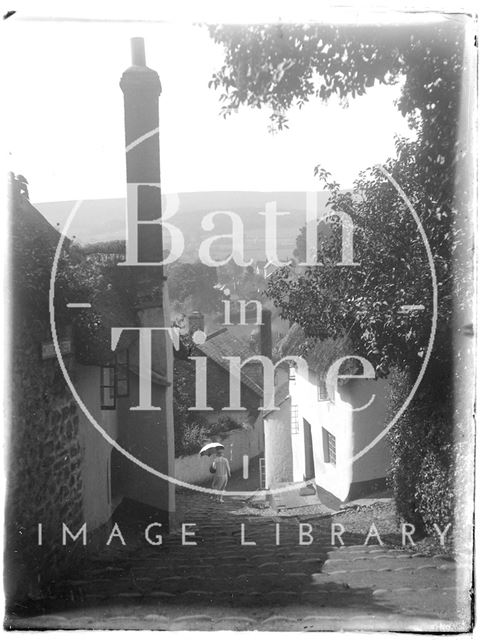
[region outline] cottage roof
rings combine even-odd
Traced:
[[[15,225],[12,229],[12,233],[17,233],[23,241],[27,237],[36,237],[39,239],[54,252],[58,244],[60,236],[60,232],[51,225],[45,218],[38,209],[33,206],[26,196],[21,194],[18,187],[17,181],[13,179],[11,186],[12,207],[15,218]],[[64,241],[64,246],[68,246],[71,240],[67,238]]]
[[[229,372],[229,361],[224,358],[230,356],[239,357],[243,360],[255,355],[246,342],[226,329],[216,333],[211,337],[210,335],[205,343],[197,346],[197,350]],[[262,375],[261,371],[256,371],[247,368],[241,371],[241,382],[261,397],[263,396],[262,379]]]
[[[350,339],[346,337],[330,338],[323,340],[307,337],[302,327],[295,322],[291,327],[285,336],[279,343],[277,347],[280,357],[293,355],[303,357],[306,361],[310,370],[316,373],[319,378],[324,377],[332,363],[339,358],[353,353],[352,345]],[[347,368],[349,373],[356,372],[355,366],[350,362],[341,368]]]
[[[274,406],[280,408],[286,400],[291,397],[289,393],[288,381],[286,379],[276,387],[275,392]],[[263,412],[263,417],[270,415],[275,409],[269,409]]]

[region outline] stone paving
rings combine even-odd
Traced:
[[[15,628],[167,629],[302,630],[377,630],[458,631],[467,629],[466,622],[460,622],[467,607],[466,592],[457,588],[457,565],[445,556],[427,557],[381,546],[356,544],[363,541],[350,534],[344,535],[345,546],[332,545],[329,518],[316,518],[311,521],[313,544],[300,545],[297,519],[256,516],[241,499],[229,498],[220,505],[205,494],[185,492],[178,495],[179,530],[163,538],[162,546],[151,546],[144,538],[145,524],[119,524],[127,543],[124,548],[117,540],[90,559],[77,575],[58,583],[48,603],[43,602],[38,615],[21,618],[13,614],[7,622]],[[181,522],[195,523],[195,536],[186,539],[197,542],[197,546],[181,546]],[[241,523],[245,528],[245,540],[256,544],[241,546]],[[279,545],[276,544],[276,529],[279,524]]]

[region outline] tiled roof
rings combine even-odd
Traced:
[[[197,346],[197,349],[220,366],[229,372],[229,361],[224,358],[230,356],[239,357],[243,360],[255,355],[246,342],[226,329],[225,331],[218,332],[212,337],[209,336],[205,343]],[[252,390],[261,397],[263,396],[262,379],[261,372],[256,372],[248,370],[241,370],[241,382]]]
[[[299,356],[304,358],[308,364],[309,369],[314,372],[320,377],[326,375],[329,367],[336,359],[354,353],[349,338],[341,338],[321,340],[306,337],[304,330],[301,326],[295,323],[278,345],[279,357],[286,356]],[[349,361],[342,366],[341,372],[346,372],[350,374],[355,373],[356,369],[352,361]]]
[[[286,380],[279,385],[275,390],[275,395],[274,406],[279,407],[290,397],[288,385],[288,381]],[[263,418],[270,414],[275,410],[271,409],[263,412]]]

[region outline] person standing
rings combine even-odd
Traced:
[[[223,492],[226,486],[227,486],[228,480],[231,476],[231,472],[229,462],[222,454],[224,449],[218,448],[216,451],[216,456],[213,461],[212,466],[215,471],[212,484],[212,488]],[[222,493],[216,497],[217,501],[221,503],[224,502]]]

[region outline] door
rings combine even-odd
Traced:
[[[304,432],[305,462],[305,472],[304,479],[307,480],[313,479],[315,476],[313,446],[311,425],[303,418]]]

